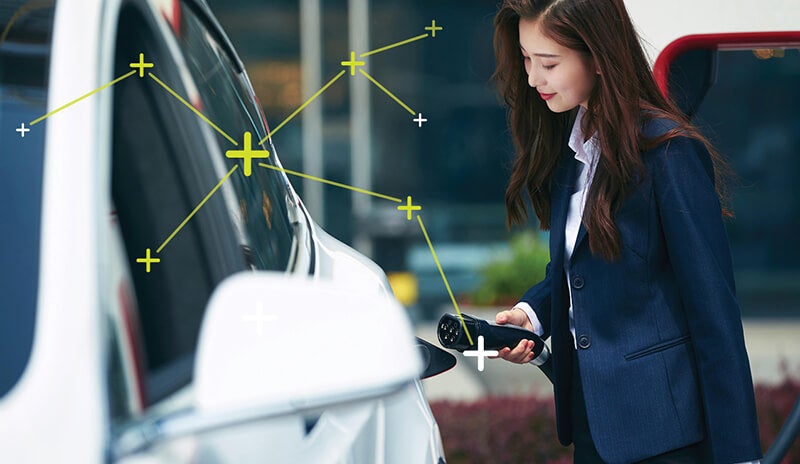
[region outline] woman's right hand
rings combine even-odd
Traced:
[[[530,340],[522,340],[516,347],[512,348],[506,347],[499,350],[498,357],[514,363],[523,364],[527,363],[534,358],[533,350],[534,342]],[[499,312],[496,316],[496,323],[500,325],[509,324],[516,325],[532,331],[532,324],[526,313],[520,309],[515,308],[513,309]]]

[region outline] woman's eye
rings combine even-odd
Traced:
[[[543,68],[548,70],[552,69],[557,65],[553,64],[555,65],[550,65],[546,66],[544,65],[542,66]]]

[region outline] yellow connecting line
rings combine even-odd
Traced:
[[[152,73],[148,71],[148,76],[156,82],[174,97],[193,112],[234,145],[238,147],[238,143],[234,139],[221,129],[198,110],[184,99],[172,89],[158,78]]]
[[[269,131],[268,135],[259,141],[259,146],[272,137],[286,124],[290,121],[347,72],[343,70],[333,78],[318,91],[308,99],[273,130]],[[426,38],[431,35],[426,33],[361,54],[359,57],[363,58]],[[416,113],[406,104],[388,90],[375,79],[364,71],[359,69],[362,74],[399,104],[411,114],[416,116]],[[434,35],[436,30],[441,30],[441,27],[436,27],[434,21],[433,28],[425,28],[431,29]]]
[[[287,123],[292,119],[301,111],[332,85],[334,83],[345,74],[346,71],[343,70],[333,78],[318,91],[313,95],[304,103],[296,110],[265,137],[259,141],[259,145],[262,145],[265,141],[269,139],[273,136]]]
[[[368,52],[359,55],[359,58],[363,58],[369,56],[410,43],[429,37],[429,33],[427,33],[402,41]]]
[[[374,84],[388,95],[395,101],[399,104],[411,114],[416,116],[416,114],[412,109],[393,94],[382,85],[370,75],[363,70],[359,68],[359,72],[363,75]]]
[[[61,111],[111,86],[131,76],[138,71],[134,70],[122,76],[121,76],[106,84],[93,90],[70,102],[30,122],[28,126],[32,126]]]
[[[278,171],[342,188],[388,200],[399,203],[403,203],[400,198],[390,196],[351,186],[341,183],[328,180],[302,173],[281,168],[263,163],[259,163],[259,166],[273,170]],[[422,231],[433,257],[457,314],[461,322],[470,344],[473,345],[473,340],[464,320],[459,307],[434,248],[427,231],[422,220],[421,214],[417,213],[417,218]]]
[[[401,199],[298,172],[285,169],[259,162],[259,166],[364,194],[399,203],[404,203]],[[467,336],[469,343],[473,345],[473,341],[431,241],[420,214],[418,212],[417,217],[419,224],[449,295]],[[230,170],[177,227],[157,249],[155,253],[160,253],[239,167],[237,163]],[[234,145],[238,146],[237,142],[176,92],[152,73],[148,72],[149,77]],[[140,71],[135,69],[30,122],[32,126],[96,93],[116,84]],[[258,143],[261,145],[270,138],[346,73],[342,70]],[[372,55],[410,43],[429,37],[427,33],[361,54],[361,58]],[[413,110],[366,72],[359,68],[363,75],[411,114],[416,115]],[[160,259],[150,257],[150,249],[147,249],[147,259],[137,259],[137,262],[147,262],[148,271],[151,263],[159,263]],[[422,207],[412,207],[410,195],[408,199],[409,205],[397,209],[407,209],[410,221],[412,209],[417,211]],[[435,32],[443,28],[435,26],[435,20],[431,27],[425,27],[435,36]],[[140,53],[140,66],[143,72],[144,58]],[[2,35],[8,34],[6,29]]]
[[[157,249],[155,253],[160,253],[161,251],[201,208],[228,179],[238,167],[237,163],[205,197],[197,206]]]
[[[294,171],[281,168],[263,163],[259,163],[259,166],[292,175],[312,180],[350,190],[399,203],[402,203],[402,199],[366,190],[340,183],[324,179],[310,175]]]
[[[450,286],[433,246],[423,222],[421,214],[417,214],[417,218],[422,231],[444,283],[459,318],[462,324],[462,326],[467,336],[470,345],[474,344],[471,336],[469,330],[466,325]]]

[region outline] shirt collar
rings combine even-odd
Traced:
[[[569,141],[569,146],[575,153],[575,159],[588,166],[594,165],[599,157],[600,153],[600,149],[596,131],[591,138],[583,143],[584,137],[581,128],[581,121],[586,109],[580,105],[571,133]]]

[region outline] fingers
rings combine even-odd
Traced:
[[[512,348],[508,347],[502,348],[498,353],[498,357],[514,363],[523,364],[529,362],[533,357],[533,351],[534,342],[530,340],[521,340],[517,346]],[[530,325],[528,318],[524,311],[515,309],[501,311],[496,314],[495,321],[499,325],[507,324],[511,324],[525,327]]]
[[[519,310],[512,309],[499,312],[496,316],[496,324],[506,324],[521,325],[526,317],[523,311]]]
[[[533,351],[534,342],[530,340],[522,340],[517,346],[512,349],[508,347],[502,348],[499,352],[498,357],[514,363],[523,364],[529,362],[533,357]]]
[[[497,313],[496,318],[496,323],[499,324],[507,324],[510,316],[509,313],[511,312],[510,310],[507,310]]]

